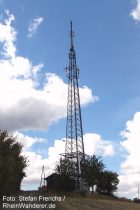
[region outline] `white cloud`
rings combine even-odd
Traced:
[[[137,5],[135,9],[133,9],[130,15],[132,16],[134,20],[139,21],[140,21],[140,0],[137,0]]]
[[[32,70],[34,76],[36,77],[38,72],[41,72],[39,71],[43,68],[43,64],[39,64],[35,66],[34,66]]]
[[[20,144],[21,142],[21,144],[23,147],[23,151],[26,151],[30,148],[36,143],[41,143],[47,141],[45,139],[41,138],[33,137],[35,138],[31,137],[27,136],[29,135],[23,135],[25,134],[15,131],[17,132],[14,132],[13,136],[17,138],[16,139]]]
[[[122,137],[126,139],[120,143],[127,152],[125,159],[121,165],[120,185],[119,190],[121,195],[127,195],[131,196],[136,197],[137,193],[138,186],[140,186],[140,125],[140,112],[136,112],[138,113],[135,113],[134,118],[126,123],[126,128],[125,130],[121,132]],[[127,191],[126,192],[122,189],[127,189]]]
[[[38,17],[36,18],[31,21],[30,21],[28,29],[28,37],[32,37],[33,35],[37,30],[40,25],[43,21],[43,17]]]
[[[80,96],[80,103],[83,105],[87,105],[89,103],[93,102],[97,102],[99,99],[99,97],[97,96],[92,97],[92,90],[87,87],[88,86],[84,86],[81,88],[79,88]]]
[[[30,189],[30,185],[36,186],[40,186],[39,185],[41,174],[41,170],[43,165],[45,165],[45,169],[47,169],[47,172],[48,174],[52,172],[51,170],[51,166],[48,166],[48,160],[44,158],[39,154],[36,154],[38,153],[32,151],[32,146],[37,143],[44,143],[48,141],[46,139],[34,137],[34,138],[27,135],[22,134],[24,133],[15,132],[14,131],[13,136],[16,137],[16,140],[23,145],[23,149],[22,154],[23,155],[27,158],[28,164],[28,165],[25,171],[26,172],[26,176],[23,181],[22,186],[23,189],[25,187],[26,191],[27,190],[29,186],[29,190]]]
[[[22,154],[26,156],[28,158],[29,164],[28,162],[28,166],[26,169],[26,176],[23,181],[22,184],[22,188],[26,187],[25,188],[27,189],[32,186],[34,190],[39,185],[41,177],[41,172],[43,164],[45,167],[45,175],[47,176],[51,174],[54,170],[56,165],[60,158],[60,154],[63,153],[64,153],[65,147],[65,143],[62,138],[62,140],[56,140],[54,141],[54,145],[48,148],[48,158],[43,158],[42,155],[39,154],[30,150],[30,148],[33,144],[39,142],[44,141],[46,140],[42,139],[44,140],[36,138],[34,139],[28,136],[23,136],[23,134],[20,134],[19,137],[21,136],[22,138],[21,137],[18,141],[22,143],[24,142],[25,147]],[[46,152],[47,154],[47,150],[46,148]],[[29,145],[30,143],[30,147]],[[28,143],[25,143],[26,142]]]
[[[0,34],[0,42],[4,44],[3,52],[8,56],[8,59],[4,59],[0,60],[0,121],[1,129],[14,130],[24,129],[28,130],[33,129],[41,130],[46,129],[54,122],[66,116],[67,87],[67,84],[63,82],[61,78],[55,74],[49,73],[44,74],[44,84],[40,83],[38,74],[41,74],[41,70],[44,64],[38,64],[34,66],[29,59],[15,54],[16,50],[16,46],[14,45],[16,38],[16,32],[12,25],[13,19],[14,21],[14,16],[7,11],[7,18],[3,22],[5,23],[0,23],[0,27],[4,30]],[[94,102],[98,100],[98,98],[92,96],[92,91],[88,87],[84,86],[85,87],[80,88],[81,104],[85,105],[91,102]],[[11,45],[13,50],[15,49],[13,53],[11,53]],[[42,88],[38,89],[39,85]],[[41,22],[41,18],[39,22]]]
[[[2,54],[6,56],[7,57],[13,57],[11,58],[15,57],[16,50],[16,46],[15,48],[14,43],[16,39],[16,32],[12,26],[12,24],[14,20],[15,19],[13,15],[10,14],[8,10],[5,11],[5,12],[7,16],[7,18],[3,21],[4,22],[0,21],[0,42],[3,43],[3,50]]]
[[[47,159],[43,158],[40,154],[36,154],[35,152],[30,151],[26,151],[22,154],[24,155],[28,158],[29,162],[28,161],[28,166],[26,170],[26,176],[23,180],[22,184],[22,188],[24,188],[24,186],[26,186],[26,190],[28,189],[28,185],[33,185],[34,188],[34,190],[37,184],[39,188],[39,186],[41,177],[42,167],[44,164],[45,166],[45,168],[47,172],[51,173],[49,166],[46,164],[48,163]]]
[[[97,154],[95,155],[109,156],[113,156],[115,153],[113,146],[111,142],[106,140],[103,140],[99,134],[93,133],[86,133],[84,136],[85,152],[86,154],[90,155]]]
[[[45,130],[54,122],[66,116],[67,87],[67,83],[66,85],[61,78],[54,74],[46,74],[47,81],[44,85],[43,89],[40,90],[36,89],[34,81],[26,76],[31,74],[32,68],[28,61],[26,65],[29,65],[28,73],[24,74],[21,70],[21,74],[19,74],[15,71],[16,76],[13,76],[12,68],[9,63],[4,64],[0,65],[3,67],[0,71],[0,76],[1,80],[0,87],[0,121],[1,129],[15,130],[18,129],[26,129],[26,130],[30,129]],[[89,93],[88,95],[84,96],[84,100],[82,100],[82,104],[86,104],[93,101],[94,97]],[[85,88],[87,92],[91,90],[86,87],[80,89],[80,93],[84,95]],[[4,67],[6,69],[4,75],[2,69],[3,71]],[[8,67],[9,69],[11,72],[8,71]],[[19,77],[22,76],[22,79]]]

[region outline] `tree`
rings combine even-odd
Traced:
[[[106,167],[102,160],[100,156],[98,157],[94,155],[92,156],[87,156],[84,162],[82,159],[81,164],[82,177],[87,181],[88,186],[92,188],[92,195],[93,193],[93,188],[95,184],[97,187],[97,191],[100,193],[104,193],[110,195],[111,195],[117,190],[117,186],[119,182],[118,175],[117,173],[110,171],[105,170]],[[60,179],[63,186],[63,183],[68,183],[68,179],[71,180],[73,179],[73,181],[77,179],[77,175],[76,164],[74,161],[67,159],[60,159],[60,164],[58,164],[55,171],[56,171],[56,173],[61,175],[61,179]],[[62,184],[59,184],[59,188],[61,185]],[[69,188],[69,186],[67,189],[68,192]],[[68,178],[67,180],[65,179]]]
[[[85,161],[85,177],[88,184],[92,189],[92,195],[93,193],[93,188],[95,184],[97,187],[97,191],[100,193],[104,193],[108,195],[112,195],[117,189],[117,186],[119,182],[118,175],[117,173],[110,171],[105,170],[106,167],[102,160],[100,156],[98,157],[94,155],[92,156],[88,156]]]
[[[86,158],[85,163],[85,178],[88,184],[88,186],[92,188],[92,195],[93,193],[93,188],[95,184],[96,186],[99,181],[99,177],[103,170],[104,170],[105,166],[100,156],[98,157],[94,155],[92,156],[88,156],[88,158]]]
[[[58,165],[56,166],[55,171],[58,176],[57,177],[57,184],[55,186],[55,190],[59,191],[62,190],[60,191],[64,191],[66,192],[75,190],[75,184],[76,170],[76,166],[75,162],[66,158],[64,159],[60,158],[60,161]]]
[[[22,149],[22,145],[16,141],[16,138],[11,135],[13,134],[11,134],[6,131],[2,132],[1,130],[0,133],[0,197],[3,195],[14,194],[12,193],[17,193],[20,189],[21,182],[25,175],[24,169],[26,168],[27,164],[27,159],[23,156],[21,154]]]
[[[112,195],[114,191],[115,192],[117,190],[117,186],[119,183],[118,174],[115,172],[109,171],[105,170],[107,171],[104,171],[100,174],[99,179],[100,180],[97,185],[97,191],[100,193],[104,193],[108,195]]]
[[[55,171],[56,173],[69,176],[70,177],[75,177],[76,175],[76,163],[74,161],[67,159],[69,158],[63,158],[65,159],[60,158],[60,163],[56,166]]]

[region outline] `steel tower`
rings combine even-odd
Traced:
[[[42,171],[41,176],[40,185],[39,189],[45,191],[46,190],[46,186],[45,173],[45,168],[43,164],[42,169]]]
[[[65,154],[65,158],[67,158],[76,162],[76,168],[78,188],[81,192],[81,188],[80,186],[82,185],[80,180],[82,180],[81,164],[81,160],[82,161],[84,162],[85,158],[84,146],[83,137],[83,131],[82,124],[81,109],[80,104],[79,87],[78,83],[79,75],[79,70],[76,63],[76,53],[74,47],[74,42],[73,37],[74,39],[74,34],[72,28],[72,20],[70,23],[70,40],[69,61],[69,65],[66,69],[66,73],[68,80],[68,93],[67,110],[67,114],[66,133],[66,137]]]

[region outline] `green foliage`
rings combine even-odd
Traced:
[[[92,188],[92,194],[94,185],[98,186],[97,187],[97,191],[100,193],[103,193],[108,195],[112,195],[117,189],[117,186],[119,182],[118,175],[117,173],[110,171],[105,170],[106,167],[102,160],[100,156],[98,157],[94,155],[92,156],[87,156],[85,160],[86,161],[81,161],[81,169],[82,173],[84,170],[83,176],[86,181],[88,185],[88,186]],[[77,177],[76,168],[76,164],[74,161],[67,159],[60,159],[60,164],[57,165],[56,168],[55,172],[60,175],[63,176],[62,179],[62,186],[64,182],[65,183],[64,177],[66,176],[69,177],[69,181],[72,177],[75,181]],[[61,183],[59,186],[60,187]]]
[[[99,181],[99,177],[103,170],[104,170],[105,166],[103,162],[102,161],[100,156],[98,157],[94,155],[92,156],[88,156],[85,161],[85,177],[88,184],[88,187],[89,185],[92,189],[92,194],[93,192],[93,187],[95,184],[96,186]]]
[[[104,193],[108,195],[112,195],[114,191],[115,192],[117,190],[117,186],[119,183],[118,174],[116,172],[108,171],[104,171],[100,174],[99,179],[99,181],[97,185],[97,191],[100,193]]]
[[[55,172],[58,174],[57,179],[57,184],[55,186],[55,190],[60,191],[58,190],[67,192],[72,191],[75,189],[75,182],[74,178],[76,177],[76,164],[72,161],[71,161],[68,159],[62,159],[61,157],[60,162],[57,166],[56,165]]]
[[[85,177],[89,186],[92,188],[92,194],[93,192],[93,186],[95,185],[97,186],[97,190],[99,193],[103,193],[108,195],[112,195],[117,189],[117,186],[119,182],[118,175],[117,173],[110,171],[105,170],[106,167],[105,166],[101,158],[102,157],[98,157],[94,155],[93,156],[89,156],[85,161]]]
[[[16,142],[16,138],[15,138],[10,134],[6,131],[4,132],[0,131],[0,196],[18,192],[20,189],[20,185],[23,178],[24,176],[25,178],[25,174],[24,170],[27,165],[27,161],[25,157],[21,155],[21,153],[22,147],[20,143]]]
[[[70,177],[75,177],[76,175],[76,165],[74,161],[70,161],[69,159],[64,159],[60,158],[60,162],[56,167],[55,169],[56,173],[69,176]]]

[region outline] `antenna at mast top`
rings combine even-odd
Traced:
[[[74,47],[73,36],[74,38],[74,33],[72,29],[72,21],[70,21],[70,32],[71,44],[71,49],[75,48]]]

